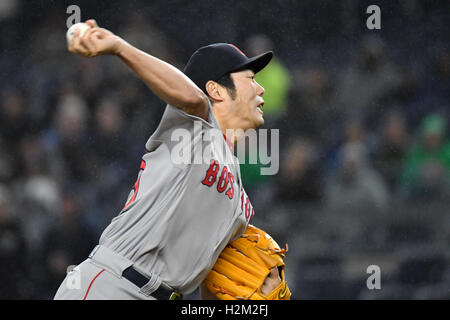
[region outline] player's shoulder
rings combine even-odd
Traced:
[[[180,139],[186,140],[186,137],[196,140],[195,136],[213,130],[220,131],[220,127],[213,113],[211,104],[209,102],[209,112],[208,119],[206,120],[200,117],[188,113],[181,109],[168,104],[167,104],[159,124],[155,131],[150,136],[146,144],[146,149],[152,151],[163,144],[167,146],[171,151],[173,147],[180,145]]]
[[[208,105],[208,112],[205,117],[201,117],[197,115],[187,112],[184,110],[176,107],[169,104],[166,107],[165,111],[161,120],[162,123],[167,121],[171,123],[174,128],[180,126],[184,123],[198,122],[204,125],[205,129],[212,128],[220,128],[219,124],[214,115],[212,105],[208,97],[206,97]]]

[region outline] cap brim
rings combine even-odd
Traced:
[[[248,69],[252,70],[255,74],[262,70],[271,60],[273,56],[273,51],[269,51],[248,59],[248,61],[243,64],[236,67],[232,72],[240,71],[241,70]]]

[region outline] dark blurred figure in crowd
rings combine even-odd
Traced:
[[[429,199],[438,199],[449,194],[450,189],[450,143],[446,137],[446,120],[438,114],[429,114],[422,122],[418,138],[415,144],[411,147],[405,160],[402,178],[403,189],[412,197],[420,196]]]
[[[59,218],[45,237],[43,248],[40,253],[41,261],[43,268],[38,289],[38,296],[45,298],[52,298],[59,285],[66,274],[68,266],[80,264],[89,253],[91,247],[97,243],[97,237],[86,224],[83,218],[83,206],[77,196],[72,193],[66,192],[62,197],[62,204]]]
[[[5,183],[10,182],[17,176],[18,172],[18,167],[16,159],[17,155],[15,151],[14,153],[7,145],[4,138],[0,134],[0,183]]]
[[[391,193],[395,193],[399,185],[403,163],[409,147],[409,137],[405,119],[401,113],[395,112],[391,112],[384,118],[379,135],[379,140],[374,155],[374,167],[383,177],[388,186]]]
[[[422,103],[421,108],[425,113],[423,116],[431,112],[439,112],[444,117],[448,119],[450,116],[450,109],[448,105],[450,100],[450,53],[448,47],[440,46],[429,49],[432,51],[431,64],[427,70],[431,73],[422,84],[424,88],[423,89],[422,99],[419,101]]]
[[[19,155],[21,175],[13,185],[20,208],[18,216],[21,222],[24,234],[27,241],[27,245],[31,252],[35,252],[40,250],[43,240],[51,225],[58,216],[60,209],[60,187],[59,182],[54,178],[57,174],[54,164],[54,159],[47,153],[39,136],[28,135],[23,137],[19,144]]]
[[[435,50],[433,63],[433,67],[435,76],[433,80],[437,80],[437,84],[436,81],[433,81],[435,94],[439,100],[439,103],[447,104],[450,100],[450,89],[449,91],[450,83],[450,53],[448,48],[439,48]]]
[[[348,141],[341,147],[338,153],[338,166],[336,174],[328,181],[325,192],[325,201],[327,206],[332,210],[349,209],[353,210],[356,209],[373,208],[378,211],[384,211],[387,207],[389,198],[388,195],[388,189],[380,175],[373,169],[368,159],[367,152],[367,146],[361,141]]]
[[[17,89],[7,88],[1,92],[0,99],[0,181],[10,181],[15,178],[20,174],[18,164],[13,160],[18,158],[18,144],[22,137],[30,131],[30,122],[26,110],[26,102],[24,97],[24,93]]]
[[[146,142],[149,135],[156,129],[158,125],[165,106],[158,99],[154,99],[151,92],[147,88],[140,80],[135,77],[128,75],[117,80],[117,89],[115,91],[119,100],[115,102],[120,105],[126,125],[126,134],[129,141],[127,150],[135,152],[129,155],[135,157],[138,161],[142,155],[142,147]]]
[[[0,299],[25,299],[30,298],[28,290],[28,268],[27,264],[28,260],[28,252],[25,239],[15,212],[15,199],[12,194],[5,185],[0,184],[0,275],[1,282],[0,289]]]
[[[287,136],[299,134],[314,140],[321,144],[330,142],[332,135],[330,131],[332,130],[333,119],[332,110],[330,109],[329,98],[331,86],[330,77],[325,69],[316,65],[306,65],[308,66],[295,68],[292,72],[292,85],[288,97],[288,106],[285,126],[286,125],[288,131]]]
[[[93,170],[92,155],[87,147],[89,144],[87,133],[89,121],[89,112],[87,104],[80,94],[70,90],[63,92],[55,111],[53,127],[45,133],[46,143],[53,152],[60,157],[64,164],[64,174],[65,178],[76,183],[81,183],[89,181],[93,176],[95,170]]]
[[[360,140],[345,143],[340,149],[338,155],[338,165],[337,172],[327,179],[324,195],[324,202],[323,225],[327,230],[324,236],[334,239],[335,244],[343,248],[363,248],[367,244],[372,242],[374,231],[369,229],[375,225],[376,221],[385,216],[388,211],[390,200],[387,187],[379,174],[372,167],[367,154],[367,146]]]
[[[343,70],[336,80],[335,95],[333,99],[337,110],[344,119],[352,113],[356,111],[368,118],[370,118],[372,123],[376,122],[379,116],[385,113],[391,106],[396,96],[404,84],[403,80],[397,66],[391,61],[387,55],[385,44],[380,38],[373,36],[367,36],[361,41],[359,50],[353,64]]]
[[[105,95],[98,105],[95,111],[95,116],[93,130],[93,136],[91,145],[94,156],[96,157],[95,162],[98,163],[102,163],[110,161],[123,161],[125,156],[127,155],[127,145],[126,141],[127,135],[124,131],[125,121],[121,107],[116,101],[112,95]]]
[[[121,36],[126,39],[135,46],[146,52],[150,52],[157,57],[172,64],[174,62],[174,58],[172,57],[168,39],[167,39],[166,35],[153,24],[151,19],[148,19],[144,12],[132,9],[128,9],[123,15],[126,20],[124,24],[118,31]]]
[[[313,142],[308,139],[299,136],[293,137],[281,159],[281,167],[277,182],[277,194],[275,200],[284,203],[318,203],[322,198],[324,180],[323,182],[318,152]]]
[[[18,141],[31,129],[29,120],[27,116],[24,95],[24,93],[17,89],[4,89],[1,94],[0,117],[0,133],[10,149],[14,148]]]

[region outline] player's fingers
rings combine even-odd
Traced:
[[[278,269],[277,267],[272,267],[269,274],[266,278],[261,288],[261,292],[265,295],[266,295],[273,291],[281,282],[281,280]]]
[[[88,29],[83,33],[82,38],[86,38],[90,36],[95,30],[99,30],[98,29],[97,27],[92,27]]]
[[[95,44],[94,37],[94,32],[99,29],[95,27],[92,27],[84,32],[83,36],[80,39],[80,45],[87,49],[89,57],[90,56],[96,56],[98,52],[96,42]]]
[[[71,43],[70,45],[69,43],[69,51],[75,53],[82,54],[80,55],[88,56],[88,49],[85,45],[81,40],[80,34],[79,30],[76,30],[74,33],[73,39]]]
[[[92,32],[93,35],[95,35],[95,37],[99,39],[103,39],[109,35],[111,35],[111,32],[103,28],[94,28]]]
[[[92,27],[98,27],[98,25],[95,19],[90,19],[86,21],[86,25],[87,24]]]
[[[90,54],[89,50],[84,41],[82,41],[82,38],[78,37],[74,37],[73,48],[72,46],[73,51],[72,52],[78,53],[82,55],[87,57],[91,55]]]
[[[95,39],[102,39],[104,37],[104,33],[103,33],[101,28],[97,28],[91,33],[91,37]]]
[[[82,54],[89,57],[94,55],[95,48],[93,46],[88,39],[83,39],[81,40],[80,41],[80,46],[82,46],[84,50],[81,51],[83,51]]]
[[[85,32],[81,38],[81,41],[83,41],[88,39],[93,40],[100,39],[102,38],[98,35],[101,33],[101,28],[95,27],[94,27],[85,31]]]
[[[96,42],[94,40],[94,35],[90,35],[90,36],[83,39],[83,43],[89,51],[90,55],[91,56],[95,56],[98,54],[98,50]]]

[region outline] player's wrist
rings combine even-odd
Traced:
[[[120,57],[122,56],[128,44],[126,41],[118,36],[114,36],[117,38],[115,46],[113,47],[112,54]]]

